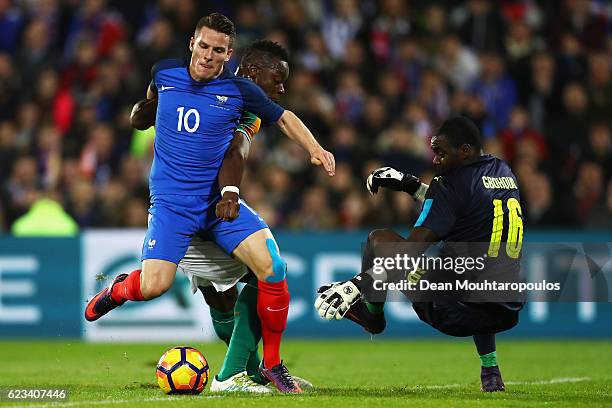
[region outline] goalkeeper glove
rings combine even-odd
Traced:
[[[322,287],[319,292],[321,292],[321,289],[326,289],[317,298],[315,302],[315,308],[321,317],[328,320],[336,319],[338,320],[342,319],[351,306],[360,299],[361,294],[357,286],[352,281],[348,281],[344,282],[338,282],[334,283],[330,286]]]
[[[418,177],[410,174],[405,174],[391,167],[383,167],[374,170],[368,177],[366,183],[367,190],[372,194],[377,194],[379,187],[388,188],[395,191],[403,191],[413,196],[417,199],[422,200],[427,189],[428,185],[422,183]]]

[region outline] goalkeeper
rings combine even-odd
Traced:
[[[519,193],[515,177],[506,163],[490,155],[483,154],[478,128],[466,117],[455,117],[445,121],[431,139],[431,147],[434,153],[433,163],[436,175],[429,187],[413,175],[405,175],[390,167],[377,168],[367,179],[366,187],[373,195],[382,187],[405,192],[424,202],[421,213],[407,239],[390,230],[375,230],[369,234],[367,248],[382,244],[394,246],[409,243],[411,256],[419,257],[435,242],[474,243],[487,242],[489,260],[518,274],[522,236],[522,213],[519,202]],[[521,301],[506,301],[468,302],[455,299],[451,301],[434,299],[430,301],[412,301],[413,308],[420,319],[443,333],[454,336],[472,336],[481,360],[481,390],[487,392],[504,391],[505,387],[497,362],[495,334],[513,327],[518,323],[519,312],[523,305]],[[369,295],[376,289],[371,271],[365,271],[348,281],[320,287],[315,306],[320,316],[328,320],[346,317],[362,326],[371,333],[378,334],[385,329],[384,302],[375,303]],[[417,269],[408,274],[408,281],[417,282],[426,272]],[[504,217],[510,220],[504,223]]]

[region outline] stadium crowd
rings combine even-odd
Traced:
[[[58,201],[81,228],[146,227],[148,202],[147,179],[152,156],[153,129],[140,133],[129,126],[130,107],[146,94],[152,64],[161,59],[187,56],[188,40],[198,18],[215,10],[232,17],[238,29],[234,67],[242,49],[255,39],[270,38],[284,45],[291,53],[291,71],[282,104],[298,114],[337,161],[337,174],[332,178],[310,165],[307,154],[273,128],[264,129],[255,140],[240,193],[273,228],[318,229],[413,225],[420,208],[408,195],[384,193],[370,198],[363,184],[373,168],[386,164],[431,180],[431,153],[428,146],[432,131],[449,115],[464,114],[477,122],[485,139],[486,151],[510,161],[521,187],[523,210],[527,225],[540,227],[612,228],[612,7],[605,1],[571,0],[440,1],[374,0],[270,0],[234,1],[160,0],[156,1],[54,0],[0,0],[0,232],[10,232],[12,224],[43,196]]]

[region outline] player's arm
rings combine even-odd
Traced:
[[[250,147],[250,139],[244,133],[240,125],[234,133],[233,139],[224,157],[220,170],[218,178],[222,196],[216,207],[216,213],[217,217],[230,222],[238,217],[240,208],[239,199],[239,190],[244,168],[244,164],[248,156]]]
[[[297,143],[309,153],[311,157],[311,163],[323,166],[330,176],[335,175],[335,159],[332,153],[324,150],[309,130],[299,118],[292,111],[285,110],[277,122],[277,124],[281,131],[291,139]]]
[[[147,90],[147,97],[139,101],[133,106],[130,117],[130,122],[133,127],[139,130],[145,130],[155,125],[157,106],[158,101],[156,89],[150,85]]]
[[[237,84],[242,94],[244,103],[243,109],[256,115],[266,124],[276,123],[282,132],[309,152],[313,164],[323,166],[330,176],[335,175],[335,160],[333,154],[323,149],[307,127],[304,124],[293,112],[286,110],[279,105],[275,103],[265,94],[261,88],[251,81],[247,79],[242,80],[238,79]]]
[[[366,183],[366,187],[370,194],[377,194],[379,187],[387,188],[396,191],[403,191],[413,196],[416,200],[423,201],[430,185],[421,182],[419,178],[411,174],[405,174],[391,167],[383,167],[374,170],[368,177]]]

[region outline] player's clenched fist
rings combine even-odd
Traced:
[[[377,194],[379,187],[388,188],[395,191],[403,191],[413,195],[421,185],[419,178],[410,174],[405,174],[391,167],[383,167],[374,170],[367,178],[366,185],[367,190],[372,194]]]
[[[233,192],[227,192],[223,194],[221,199],[216,206],[216,216],[221,219],[231,222],[237,218],[239,214],[240,206],[238,194]]]
[[[337,319],[342,319],[351,306],[360,299],[360,292],[356,285],[350,281],[334,283],[333,284],[321,287],[318,291],[320,293],[315,302],[315,307],[321,317],[328,320]]]

